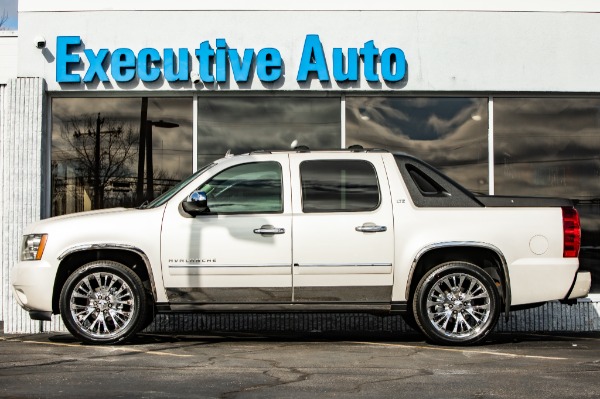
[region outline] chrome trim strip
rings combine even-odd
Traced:
[[[350,263],[346,264],[294,264],[295,267],[380,267],[378,266],[387,267],[391,267],[393,263]]]
[[[507,320],[510,309],[511,299],[511,292],[510,277],[506,260],[501,251],[495,246],[489,243],[473,241],[458,241],[456,242],[442,242],[429,245],[421,249],[414,258],[408,278],[408,282],[412,281],[413,274],[417,264],[421,257],[426,253],[432,250],[443,248],[458,247],[472,247],[488,249],[496,253],[500,260],[506,283],[505,292],[505,316]],[[410,283],[406,286],[406,298],[409,298],[410,288]]]
[[[105,243],[100,244],[88,244],[71,247],[60,254],[57,259],[61,261],[68,256],[78,252],[93,250],[114,249],[134,252],[140,256],[145,264],[150,281],[153,296],[157,299],[157,290],[149,259],[143,251],[136,247],[127,244]]]
[[[143,252],[137,248],[133,246],[125,244],[102,243],[104,244],[87,244],[75,246],[68,249],[59,255],[57,259],[61,261],[68,256],[74,253],[83,251],[87,250],[100,249],[120,249],[131,250],[143,254]]]
[[[173,269],[182,268],[195,268],[193,269],[206,268],[208,269],[213,268],[255,268],[262,267],[271,268],[282,267],[291,268],[291,264],[277,264],[265,265],[261,264],[253,265],[241,265],[207,264],[202,264],[198,265],[169,265],[168,267]]]
[[[264,303],[169,303],[168,306],[161,306],[157,308],[159,313],[198,311],[199,312],[258,312],[262,311],[299,312],[305,312],[312,311],[321,312],[325,311],[330,312],[360,312],[389,313],[392,306],[388,303],[372,303],[368,304],[360,303]]]

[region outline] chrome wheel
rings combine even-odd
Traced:
[[[112,261],[95,261],[82,266],[73,272],[65,283],[61,291],[60,301],[60,312],[66,327],[74,336],[87,343],[100,344],[114,343],[124,341],[142,329],[152,309],[152,297],[145,292],[141,278],[130,268],[122,264]]]
[[[481,281],[470,275],[462,273],[453,273],[436,282],[429,290],[427,294],[427,315],[432,325],[443,335],[456,338],[465,338],[477,334],[482,326],[489,319],[491,311],[490,306],[490,294]]]
[[[86,276],[78,282],[72,292],[70,299],[70,308],[72,317],[80,329],[84,331],[91,336],[98,338],[104,338],[116,336],[127,327],[131,321],[136,305],[132,289],[123,279],[112,273],[98,272]]]
[[[494,327],[499,317],[501,302],[500,296],[495,282],[488,273],[476,265],[464,262],[449,262],[434,267],[422,277],[415,290],[412,306],[415,319],[419,328],[431,340],[441,344],[458,345],[464,345],[476,343],[484,339]]]

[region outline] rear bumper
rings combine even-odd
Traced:
[[[576,275],[571,289],[565,298],[565,300],[568,300],[585,297],[587,296],[590,290],[591,286],[591,272],[583,272],[579,271]]]

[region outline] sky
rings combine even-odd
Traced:
[[[9,30],[17,30],[18,22],[17,18],[18,12],[18,0],[0,0],[0,16],[3,9],[8,15],[8,19],[3,27]]]

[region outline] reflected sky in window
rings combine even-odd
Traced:
[[[340,148],[341,142],[340,98],[242,97],[204,98],[200,97],[198,101],[198,164],[201,165],[221,157],[229,150],[236,154],[262,149],[273,150],[288,150],[300,145],[305,145],[312,149]]]
[[[384,97],[346,97],[346,145],[360,144],[365,147],[382,148],[395,152],[404,152],[418,157],[436,166],[454,179],[473,191],[488,193],[488,151],[487,138],[488,127],[487,98],[454,98],[418,97],[414,98]]]

